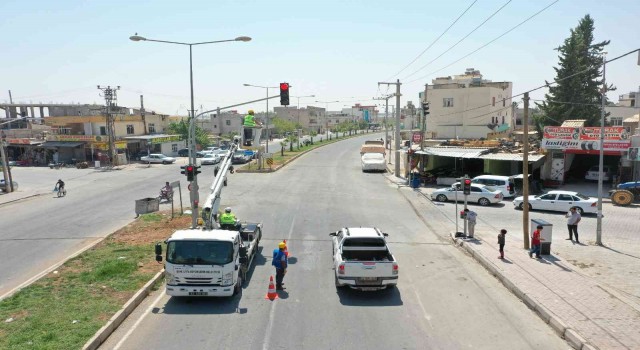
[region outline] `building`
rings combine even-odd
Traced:
[[[441,139],[462,138],[486,138],[488,133],[504,131],[512,128],[513,121],[512,92],[512,82],[494,82],[484,79],[479,70],[470,68],[460,75],[436,78],[426,88],[426,100],[430,105],[429,115],[427,122],[426,131]],[[420,101],[424,101],[425,92],[420,92],[419,97]]]
[[[637,92],[631,92],[627,94],[619,95],[618,103],[614,105],[609,105],[605,106],[605,111],[607,115],[607,121],[610,126],[623,126],[623,122],[627,119],[634,116],[640,112],[640,106],[637,106],[635,97],[637,96]]]

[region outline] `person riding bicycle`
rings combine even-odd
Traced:
[[[59,179],[56,184],[55,187],[57,190],[58,191],[62,192],[64,191],[65,183],[60,179]]]
[[[220,215],[219,222],[222,229],[236,229],[238,228],[236,216],[232,213],[231,212],[231,208],[227,206],[224,213]]]

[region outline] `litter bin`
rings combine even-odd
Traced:
[[[411,187],[414,188],[419,188],[420,186],[420,176],[417,174],[412,174],[411,181]]]
[[[539,219],[530,219],[530,237],[536,229],[538,225],[544,226],[541,234],[541,239],[540,255],[551,255],[552,231],[553,225],[545,220]]]
[[[136,200],[135,203],[135,211],[137,215],[149,213],[154,212],[159,210],[159,205],[160,201],[159,198],[142,198],[144,199]]]

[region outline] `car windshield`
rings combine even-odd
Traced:
[[[576,196],[583,200],[587,200],[591,198],[581,193],[576,193],[575,196]]]
[[[231,242],[211,241],[173,241],[168,243],[167,248],[167,262],[175,264],[200,265],[225,264],[233,261],[233,246]]]

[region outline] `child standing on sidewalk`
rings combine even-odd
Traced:
[[[540,246],[543,239],[541,237],[541,231],[543,230],[543,226],[542,225],[538,225],[536,230],[532,233],[531,240],[531,249],[529,252],[530,259],[534,253],[536,254],[536,258],[541,258],[540,252],[541,252]]]
[[[498,236],[498,240],[500,256],[497,258],[501,259],[504,259],[504,255],[505,237],[507,230],[502,228]]]

